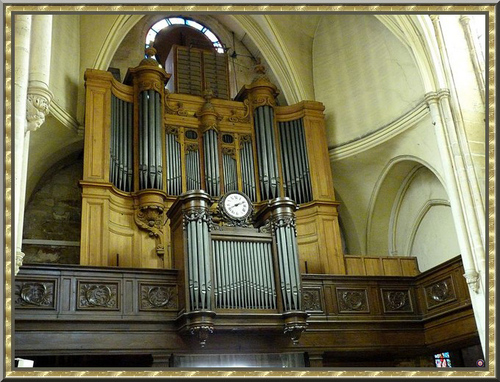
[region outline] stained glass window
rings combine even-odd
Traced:
[[[159,32],[163,29],[168,27],[171,25],[185,25],[193,28],[203,33],[212,43],[215,49],[219,53],[224,53],[224,49],[222,44],[216,35],[206,27],[195,21],[190,19],[179,17],[172,17],[163,19],[157,22],[151,27],[146,36],[146,47],[150,46],[152,45],[157,34]]]
[[[449,352],[445,352],[441,353],[434,355],[435,363],[436,367],[442,368],[443,367],[452,367],[450,356]]]

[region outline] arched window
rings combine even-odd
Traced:
[[[210,47],[218,53],[224,53],[224,49],[223,45],[219,39],[210,29],[196,21],[189,18],[181,17],[168,17],[156,22],[149,30],[146,35],[145,47],[154,46],[158,51],[156,59],[163,67],[166,56],[172,44],[186,45],[187,46],[195,44],[195,46],[206,48]],[[170,42],[165,44],[162,37],[167,35],[168,32]],[[193,38],[193,36],[201,36],[205,36],[205,40]],[[186,34],[188,37],[186,40]]]

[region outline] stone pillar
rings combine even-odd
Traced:
[[[425,98],[429,106],[433,123],[435,127],[436,138],[442,163],[445,180],[445,188],[450,198],[452,213],[459,243],[460,250],[465,272],[464,275],[468,284],[476,322],[481,343],[484,354],[486,354],[486,287],[485,279],[486,269],[486,264],[479,256],[472,240],[467,220],[467,213],[463,210],[471,207],[468,205],[463,205],[460,195],[460,187],[459,183],[465,181],[461,178],[459,169],[457,169],[455,155],[457,150],[456,143],[450,142],[445,120],[448,118],[443,112],[442,98],[446,96],[446,91],[437,93],[430,93],[426,94]],[[446,102],[444,107],[446,110]]]
[[[23,188],[22,183],[23,166],[25,151],[25,135],[27,123],[26,114],[30,53],[30,41],[32,21],[32,15],[16,15],[14,21],[14,88],[15,95],[13,112],[15,116],[14,123],[14,146],[13,150],[15,154],[14,161],[14,212],[11,217],[14,223],[14,232],[13,237],[15,241],[15,274],[17,274],[24,255],[21,251],[22,237],[22,228],[24,213],[24,197],[21,197]]]
[[[468,205],[465,211],[468,223],[471,227],[471,230],[476,237],[476,231],[478,231],[482,244],[474,243],[475,246],[481,245],[483,253],[485,247],[486,237],[484,201],[480,189],[476,172],[476,166],[473,162],[470,148],[467,136],[465,122],[460,112],[460,104],[455,84],[455,80],[453,76],[451,64],[448,57],[446,45],[442,31],[440,19],[438,15],[432,15],[431,18],[434,28],[437,44],[439,49],[442,67],[449,89],[440,103],[444,114],[447,132],[450,136],[451,144],[454,149],[453,154],[456,158],[455,166],[462,176],[458,185],[464,202]]]
[[[21,140],[15,148],[22,147],[16,154],[16,181],[20,184],[16,189],[16,205],[19,209],[16,215],[16,274],[24,256],[21,250],[22,246],[23,231],[29,148],[30,132],[36,130],[44,123],[52,97],[49,87],[52,31],[52,15],[35,15],[30,17],[30,30],[26,44],[27,49],[25,53],[28,57],[22,62],[23,68],[16,66],[16,79],[18,70],[21,70],[23,78],[28,70],[28,75],[23,81],[23,87],[27,85],[26,90],[23,89],[24,105],[17,109],[16,103],[16,136],[23,134],[21,147]],[[23,128],[20,128],[22,122],[17,123],[17,118],[21,118],[19,110],[23,109]],[[17,52],[17,35],[16,38],[16,62],[18,61]],[[16,99],[17,97],[17,81],[16,83]]]

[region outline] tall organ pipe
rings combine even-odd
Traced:
[[[132,103],[121,100],[112,94],[111,99],[111,123],[110,146],[110,182],[119,189],[127,192],[132,191],[132,180],[133,176],[132,157],[133,145],[132,147],[133,117],[132,115],[133,111]]]
[[[271,199],[277,197],[279,192],[279,180],[277,154],[275,142],[276,140],[274,130],[274,109],[267,105],[256,108],[254,112],[254,120],[256,136],[257,149],[258,159],[259,177],[262,199]]]
[[[305,203],[312,200],[312,196],[310,174],[305,136],[302,119],[299,119],[291,121],[279,123],[279,128],[281,151],[283,178],[285,185],[285,195],[299,203]]]
[[[256,202],[256,196],[255,173],[253,155],[252,145],[251,141],[246,141],[242,143],[241,156],[241,167],[243,187],[243,192],[249,196],[252,201]]]
[[[139,136],[140,140],[139,151],[139,162],[140,174],[139,185],[140,189],[145,189],[149,188],[158,189],[162,189],[162,137],[161,139],[162,124],[160,94],[153,90],[144,90],[139,95]]]
[[[207,191],[211,196],[218,196],[220,193],[220,175],[219,171],[218,140],[218,136],[217,132],[213,129],[208,129],[204,134],[203,138],[203,142],[205,166],[205,180]]]

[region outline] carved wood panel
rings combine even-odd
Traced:
[[[57,280],[35,280],[16,280],[15,285],[15,309],[48,309],[52,310],[56,309]]]
[[[383,305],[384,313],[413,313],[414,311],[412,300],[412,295],[410,289],[389,289],[381,288],[381,293]]]
[[[86,309],[97,310],[119,310],[120,284],[119,282],[106,282],[94,281],[78,280],[77,295],[77,309],[86,310]]]
[[[428,309],[432,309],[437,307],[451,302],[456,300],[456,294],[454,284],[451,275],[447,277],[432,283],[425,286],[425,298],[426,304]]]
[[[178,310],[178,294],[177,285],[168,284],[139,283],[139,297],[140,305],[139,310],[144,311]]]
[[[338,309],[339,313],[348,313],[352,314],[361,313],[370,313],[369,304],[367,294],[367,290],[363,288],[351,288],[347,289],[341,288],[337,288],[336,291],[337,295]]]

